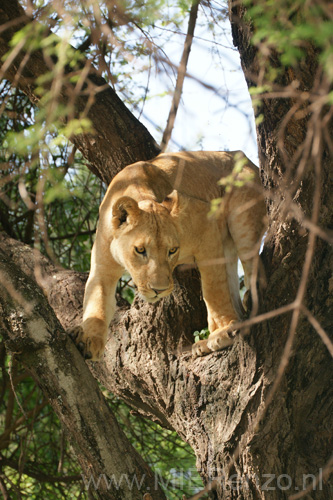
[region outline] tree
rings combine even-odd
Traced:
[[[126,455],[130,458],[116,474],[139,478],[139,487],[107,490],[105,483],[93,493],[102,498],[142,498],[143,490],[148,498],[163,498],[163,493],[155,490],[154,478],[140,458],[128,445],[105,406],[87,366],[95,378],[130,405],[141,415],[177,432],[194,449],[198,469],[213,498],[302,498],[332,498],[328,480],[332,467],[330,455],[332,388],[329,363],[333,348],[327,332],[331,331],[332,306],[330,269],[332,233],[332,193],[330,176],[332,151],[332,70],[332,15],[327,3],[280,0],[274,3],[248,1],[229,4],[234,41],[240,52],[243,69],[254,99],[262,177],[267,196],[270,227],[262,256],[267,277],[266,287],[258,301],[253,293],[253,315],[243,324],[240,337],[230,349],[195,360],[182,348],[191,342],[192,331],[205,327],[205,312],[200,296],[200,285],[195,271],[177,274],[180,284],[172,297],[155,305],[144,304],[136,297],[130,309],[124,304],[113,325],[104,363],[85,365],[71,342],[63,334],[78,318],[77,312],[81,306],[84,280],[81,273],[60,270],[44,257],[37,257],[37,274],[32,250],[3,236],[1,242],[1,290],[2,328],[8,349],[33,373],[77,447],[79,461],[87,477],[90,469],[95,479],[103,473],[111,477],[113,467]],[[107,181],[122,167],[135,160],[149,159],[159,151],[155,141],[90,65],[82,50],[71,53],[75,64],[66,66],[55,51],[45,59],[39,48],[25,45],[25,39],[16,38],[14,48],[2,65],[6,77],[42,109],[51,103],[52,121],[67,134],[90,163],[92,171]],[[5,0],[0,8],[7,27],[2,33],[1,55],[7,53],[12,35],[25,25],[48,31],[39,12],[39,23],[31,22],[29,7],[27,17],[18,3]],[[138,21],[137,14],[113,2],[106,10],[106,27],[127,26]],[[94,15],[96,31],[91,30],[86,42],[89,46],[104,25],[96,10]],[[50,67],[61,74],[62,87],[56,88],[49,74]],[[115,456],[117,446],[101,441],[100,437],[120,439],[120,459]],[[65,106],[68,123],[76,122],[74,133],[61,123]],[[103,46],[101,42],[97,56],[103,65]],[[93,89],[95,100],[90,101],[88,89]],[[94,417],[89,413],[95,397]],[[87,79],[81,80],[76,75],[85,73]],[[63,104],[57,112],[53,102]],[[86,392],[80,388],[95,387]],[[58,43],[53,38],[51,48]]]

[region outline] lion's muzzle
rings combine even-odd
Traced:
[[[151,285],[148,286],[143,288],[139,287],[138,288],[140,295],[148,302],[152,303],[157,301],[171,294],[173,290],[174,286],[171,282],[168,287],[161,288],[154,287]]]

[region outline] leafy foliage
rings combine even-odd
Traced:
[[[90,261],[90,253],[97,222],[99,204],[102,199],[105,189],[101,182],[87,170],[81,155],[65,142],[56,146],[52,143],[53,138],[58,137],[57,132],[48,133],[47,142],[40,141],[32,148],[27,144],[34,125],[35,109],[27,98],[17,90],[12,91],[7,82],[3,82],[1,92],[5,100],[5,108],[0,120],[1,157],[3,176],[3,184],[0,200],[0,228],[16,239],[35,246],[48,254],[64,266],[73,268],[79,271],[88,271]],[[21,136],[28,137],[27,142],[21,150],[15,147],[15,142],[20,143]],[[20,137],[15,136],[16,130]]]
[[[207,339],[209,335],[210,332],[209,332],[208,328],[205,328],[200,331],[195,331],[193,334],[195,343],[201,340]]]
[[[248,17],[254,25],[254,32],[252,43],[260,47],[265,55],[273,51],[277,54],[281,64],[285,67],[292,67],[307,60],[307,52],[311,46],[320,54],[319,59],[325,70],[327,76],[332,82],[333,78],[333,22],[331,9],[327,2],[314,0],[300,0],[294,1],[286,0],[272,1],[261,0],[254,2],[247,0],[243,3],[248,7]],[[277,69],[272,67],[270,73],[273,81]]]

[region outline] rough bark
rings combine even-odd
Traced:
[[[177,431],[193,448],[196,454],[198,468],[205,482],[216,479],[212,496],[217,499],[282,499],[302,489],[312,481],[306,474],[318,474],[316,489],[307,498],[325,499],[333,498],[324,470],[330,456],[332,419],[332,384],[328,350],[308,320],[308,310],[327,332],[331,330],[332,306],[329,267],[332,262],[332,252],[325,240],[317,239],[302,304],[307,308],[297,309],[300,315],[292,346],[292,354],[270,405],[264,412],[278,373],[289,336],[291,320],[295,320],[295,308],[286,308],[285,312],[252,328],[250,335],[241,338],[229,349],[195,360],[181,350],[182,346],[190,344],[192,331],[204,326],[204,309],[196,289],[196,277],[172,296],[154,305],[143,304],[137,298],[129,310],[120,311],[113,325],[104,363],[88,363],[95,376],[107,387],[130,404],[141,414]],[[306,227],[286,217],[279,197],[271,197],[270,202],[271,223],[275,231],[275,237],[263,254],[268,280],[262,301],[262,311],[270,311],[293,302],[298,292],[309,247],[309,234]],[[279,124],[290,108],[288,101],[279,99],[263,102],[265,120],[258,129],[262,158],[262,174],[267,187],[282,185],[286,174],[284,158],[278,146]],[[65,329],[73,319],[78,320],[78,294],[71,294],[82,278],[72,273],[68,286],[62,281],[67,276],[58,274],[56,286],[51,282],[48,298]],[[254,82],[258,67],[255,48],[250,46],[251,28],[243,22],[244,7],[238,2],[230,6],[234,21],[233,32],[248,79]],[[323,145],[322,150],[320,225],[327,228],[332,221],[332,191],[329,187],[330,156]],[[308,168],[301,187],[294,197],[307,215],[311,214],[317,177],[314,168]],[[290,158],[304,138],[307,122],[295,121],[290,124],[290,133],[286,138],[286,150]],[[24,342],[17,337],[15,345],[24,351]],[[311,84],[309,72],[304,71],[305,84]],[[96,162],[96,169],[105,168],[105,160]],[[312,68],[317,66],[314,58]],[[51,335],[46,341],[52,343]]]
[[[164,500],[165,496],[161,490],[155,476],[126,438],[106,403],[98,385],[75,346],[55,316],[54,310],[60,311],[60,297],[66,297],[66,309],[76,315],[76,291],[82,292],[85,279],[81,273],[75,273],[59,271],[46,259],[34,252],[30,248],[9,239],[3,235],[0,241],[0,329],[8,348],[23,365],[28,369],[43,391],[68,433],[82,469],[84,482],[95,494],[94,498],[117,500],[142,500],[144,493],[153,492],[153,498]],[[49,302],[55,302],[53,311],[44,294],[49,294]],[[37,274],[41,287],[35,280]],[[94,488],[93,480],[98,487]],[[12,259],[7,258],[11,253]]]
[[[298,299],[303,306],[303,315],[295,308],[292,313],[276,318],[262,326],[260,346],[256,348],[260,361],[257,367],[264,375],[263,401],[278,369],[283,351],[289,340],[292,344],[291,355],[277,391],[251,446],[241,453],[242,473],[250,466],[262,473],[279,475],[288,474],[293,485],[285,490],[265,491],[260,487],[245,498],[255,498],[255,492],[263,498],[283,498],[302,489],[304,474],[317,474],[320,480],[321,469],[327,466],[326,475],[333,469],[330,463],[332,416],[331,408],[332,401],[331,360],[328,351],[313,325],[307,319],[306,312],[310,311],[326,332],[332,332],[332,284],[331,279],[332,251],[327,238],[333,221],[332,178],[332,157],[329,143],[317,126],[329,116],[325,107],[300,117],[289,112],[294,105],[298,111],[310,103],[300,101],[301,92],[309,92],[309,99],[329,89],[318,62],[318,52],[308,43],[307,58],[294,68],[285,68],[275,83],[277,89],[288,89],[297,80],[298,95],[289,96],[287,90],[272,98],[263,99],[258,112],[263,114],[264,119],[257,129],[262,175],[269,199],[270,222],[271,228],[264,255],[268,283],[265,292],[264,309],[268,312]],[[259,84],[260,56],[251,42],[253,24],[245,22],[246,9],[241,2],[230,2],[230,9],[234,41],[240,52],[243,69],[249,86]],[[332,498],[332,490],[322,482],[320,491],[310,491],[308,498]],[[303,211],[300,219],[289,217],[288,211],[292,209],[292,203]],[[272,52],[267,63],[278,68],[279,62],[277,55]],[[325,229],[324,239],[315,237],[316,225]],[[332,138],[332,120],[328,119],[325,126]],[[300,175],[299,166],[304,157],[307,161],[304,170]],[[298,320],[297,327],[292,337],[293,322]],[[303,152],[309,147],[308,158]],[[270,486],[276,486],[273,480]]]

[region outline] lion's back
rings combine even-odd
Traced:
[[[181,193],[193,198],[206,201],[221,197],[222,191],[218,181],[232,172],[237,155],[245,156],[240,151],[230,152],[197,151],[193,152],[163,153],[149,161],[138,162],[128,166],[115,176],[109,187],[107,195],[103,203],[105,207],[110,202],[114,203],[119,196],[129,196],[139,201],[146,198],[151,198],[160,202],[175,189]],[[256,166],[247,158],[247,166],[258,176]]]
[[[232,172],[237,156],[246,158],[243,153],[239,151],[229,152],[199,151],[195,152],[164,153],[157,156],[152,162],[155,165],[166,175],[170,184],[176,189],[184,194],[204,201],[208,201],[221,196],[221,189],[218,184],[219,179],[227,176]],[[258,168],[247,158],[247,167],[257,174]]]

